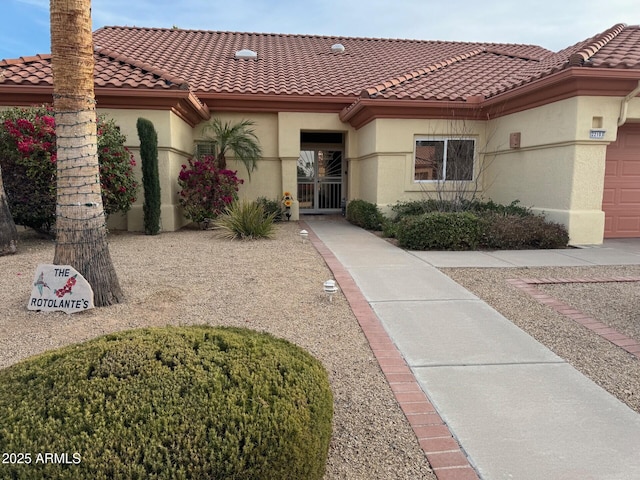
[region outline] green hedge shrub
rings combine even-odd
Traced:
[[[376,204],[362,200],[352,200],[347,204],[346,211],[346,219],[351,223],[362,228],[369,230],[380,230],[385,219]]]
[[[564,225],[552,222],[548,222],[540,215],[521,216],[513,214],[509,215],[502,215],[492,212],[483,216],[483,232],[482,247],[489,249],[546,249],[563,248],[567,246],[569,239],[568,233]]]
[[[200,326],[148,329],[117,333],[38,356],[0,371],[0,452],[30,452],[31,464],[2,464],[2,478],[37,479],[215,479],[319,479],[323,477],[332,428],[332,396],[326,372],[319,361],[297,346],[266,334],[243,329]],[[68,454],[68,464],[37,462],[37,453]]]
[[[469,212],[433,212],[415,216],[404,217],[400,222],[396,234],[400,247],[412,250],[472,250],[477,248],[482,237],[482,227],[479,217]]]

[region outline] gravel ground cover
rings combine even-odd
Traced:
[[[332,275],[321,257],[309,242],[301,244],[298,222],[278,224],[275,240],[233,241],[216,239],[211,231],[185,230],[151,237],[128,233],[113,233],[109,235],[110,250],[126,299],[125,303],[75,314],[33,312],[26,309],[36,267],[40,263],[52,263],[54,249],[53,242],[39,238],[27,230],[22,231],[18,254],[0,258],[0,369],[35,354],[116,331],[149,326],[200,324],[240,326],[271,333],[302,346],[322,361],[329,374],[334,396],[334,429],[325,479],[436,479],[412,431],[397,403],[344,297],[338,293],[329,303],[321,286]]]
[[[506,279],[525,278],[564,278],[634,276],[640,275],[640,266],[595,266],[587,267],[501,268],[443,268],[442,271],[492,306],[507,318],[571,364],[585,375],[640,414],[640,359],[632,355],[574,321],[539,303],[526,293],[507,283]],[[541,290],[629,336],[637,339],[640,331],[640,282],[624,283],[578,283],[539,285]]]

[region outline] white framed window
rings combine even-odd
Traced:
[[[454,180],[452,181],[473,181],[475,151],[475,140],[471,138],[421,137],[420,137],[415,139],[414,152],[414,182]]]

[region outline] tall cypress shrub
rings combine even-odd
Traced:
[[[142,162],[142,175],[144,190],[144,201],[143,205],[144,225],[146,235],[155,235],[159,233],[160,229],[161,197],[158,167],[157,134],[152,122],[144,118],[138,118],[137,123],[137,130],[140,141],[140,151]]]

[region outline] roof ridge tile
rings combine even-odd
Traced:
[[[375,86],[363,89],[361,93],[361,98],[370,98],[382,92],[390,87],[400,85],[432,72],[482,53],[486,51],[485,47],[480,47],[466,53],[454,55],[454,56],[440,61],[424,68],[420,68],[411,72],[391,78]]]
[[[590,58],[594,55],[603,47],[623,31],[627,25],[622,23],[619,23],[594,38],[592,43],[585,45],[583,49],[569,56],[568,62],[569,66],[581,66]]]
[[[50,60],[51,56],[50,54],[37,54],[33,56],[22,56],[18,58],[12,59],[6,59],[0,60],[0,67],[37,62],[37,61]]]

